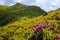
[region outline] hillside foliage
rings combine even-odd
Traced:
[[[40,11],[41,9],[39,9],[39,7],[36,8],[36,6],[28,6],[28,7],[24,7],[24,5],[22,5],[23,6],[23,8],[17,7],[22,4],[20,4],[16,6],[16,5],[14,5],[10,7],[4,7],[4,9],[3,10],[5,10],[5,12],[3,11],[3,12],[1,11],[2,13],[0,13],[2,15],[0,17],[1,20],[0,20],[0,25],[2,23],[2,25],[5,23],[6,25],[0,27],[0,40],[39,40],[39,38],[41,36],[43,37],[43,40],[58,40],[58,36],[60,36],[60,9],[59,9],[46,13],[44,11]],[[43,23],[43,24],[51,24],[52,25],[52,28],[50,28],[49,26],[46,26],[46,28],[44,28],[44,30],[42,31],[40,29],[37,32],[34,32],[33,28],[35,28],[39,24]],[[41,15],[41,13],[45,13]],[[11,23],[8,23],[8,22],[11,22]],[[9,9],[8,11],[7,9]],[[32,18],[30,18],[31,16]],[[14,19],[16,20],[14,21]],[[13,20],[13,22],[11,22]],[[5,22],[7,22],[7,24]],[[20,9],[19,8],[20,8]],[[23,11],[24,10],[24,11]],[[6,12],[6,13],[5,12]],[[4,13],[4,14],[3,14]],[[31,13],[31,14],[30,14]],[[32,17],[33,16],[33,17]],[[15,19],[16,18],[16,19]],[[42,32],[42,33],[41,33]]]
[[[39,7],[35,6],[28,6],[18,3],[14,4],[16,5],[10,6],[0,6],[0,26],[2,26],[8,24],[8,23],[16,20],[20,18],[25,16],[29,18],[31,18],[39,16],[43,14],[43,13],[47,13]]]

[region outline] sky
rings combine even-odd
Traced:
[[[17,3],[20,3],[28,5],[34,5],[38,6],[44,10],[48,12],[49,11],[54,10],[60,8],[60,0],[0,0],[0,5],[5,5],[9,6],[13,5]]]

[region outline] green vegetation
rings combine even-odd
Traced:
[[[38,39],[39,36],[43,36],[43,40],[58,40],[58,36],[60,36],[60,9],[59,9],[47,13],[38,7],[35,6],[26,6],[18,3],[17,5],[13,5],[13,6],[7,7],[7,6],[3,7],[4,9],[2,9],[3,11],[0,10],[1,12],[0,12],[1,16],[0,17],[1,20],[0,20],[0,25],[1,25],[1,27],[0,27],[0,40],[31,40],[31,38],[33,38],[33,35],[35,38],[34,40]],[[35,33],[33,29],[35,27],[39,24],[41,23],[49,24],[49,23],[52,24],[53,28],[51,28],[47,26],[46,28],[42,31],[39,30],[37,33]],[[41,32],[43,33],[41,34]],[[5,25],[5,24],[7,24]],[[4,26],[2,27],[2,26]],[[36,34],[36,35],[35,34]],[[35,35],[35,36],[34,35]]]
[[[0,26],[6,25],[6,24],[16,20],[20,18],[25,16],[29,18],[31,18],[39,16],[43,14],[43,13],[47,13],[39,7],[35,6],[28,6],[18,3],[12,6],[0,6]]]

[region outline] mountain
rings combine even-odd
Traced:
[[[35,6],[27,6],[23,4],[17,3],[15,5],[11,6],[0,6],[0,26],[6,25],[7,23],[20,19],[22,17],[26,17],[31,18],[39,16],[47,12],[44,11],[44,10],[39,7]]]
[[[52,26],[51,26],[52,28],[50,28],[49,26],[46,27],[42,33],[43,35],[42,35],[43,36],[43,40],[46,40],[47,39],[47,40],[58,40],[58,36],[60,35],[60,8],[56,10],[50,11],[51,12],[45,13],[44,14],[37,17],[33,17],[29,19],[28,17],[28,20],[23,20],[21,19],[21,20],[17,20],[13,22],[6,25],[5,25],[2,27],[2,26],[0,27],[0,40],[3,40],[4,39],[4,40],[28,40],[31,39],[31,37],[33,38],[33,35],[35,37],[34,35],[35,33],[33,29],[34,27],[36,27],[38,24],[40,24],[40,23],[45,23],[45,24],[52,24]],[[27,12],[29,12],[29,13],[28,13],[29,15],[28,16],[30,15],[30,13],[29,10],[31,10],[31,7],[33,7],[32,9],[33,13],[35,13],[35,10],[38,15],[38,11],[37,10],[39,10],[39,8],[37,9],[36,8],[33,8],[37,6],[29,6],[27,7],[28,8],[28,10],[27,9],[23,9],[23,10],[27,10]],[[16,12],[16,15],[15,15],[17,17],[18,14],[17,14],[18,12],[17,11],[13,11],[13,10],[15,10],[14,8],[16,5],[14,5],[13,9],[11,8],[10,10],[12,9],[12,11],[9,12],[9,15],[11,15],[11,13],[10,12],[12,12],[13,14],[15,14],[15,12]],[[38,37],[39,33],[37,32],[36,39]],[[24,11],[21,13],[22,14]],[[24,18],[23,16],[22,18]],[[15,9],[18,10],[18,9]],[[33,9],[36,9],[36,10]],[[8,13],[8,11],[7,12]],[[21,16],[19,15],[21,17]],[[8,16],[6,18],[7,18]],[[25,17],[25,18],[27,18]],[[17,7],[16,7],[17,8]],[[20,11],[19,12],[20,12]],[[26,11],[25,12],[26,12]],[[40,11],[39,11],[40,12]],[[26,15],[27,16],[27,15]],[[13,18],[14,19],[14,18]],[[3,33],[4,32],[4,33]]]

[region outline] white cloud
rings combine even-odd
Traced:
[[[45,0],[36,0],[37,5],[39,3],[44,4],[45,2]]]
[[[4,5],[4,1],[2,0],[0,0],[0,5]]]
[[[55,0],[50,4],[56,6],[59,2],[59,0]]]
[[[47,11],[50,11],[55,9],[60,8],[60,0],[36,0],[36,4],[42,8],[43,9]]]
[[[16,2],[20,3],[24,0],[16,0]]]
[[[58,3],[59,1],[60,0],[55,0],[55,3]]]

